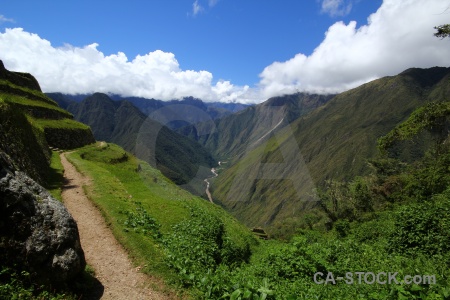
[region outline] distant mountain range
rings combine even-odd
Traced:
[[[180,100],[165,101],[154,99],[149,99],[138,97],[125,97],[118,95],[108,95],[113,101],[121,101],[125,100],[131,103],[146,115],[172,129],[174,129],[188,125],[206,121],[212,119],[217,119],[234,113],[244,109],[250,106],[245,104],[237,103],[205,102],[199,99],[191,97],[186,97]],[[92,95],[88,94],[73,95],[58,93],[47,93],[48,96],[57,102],[63,109],[68,109],[71,104],[82,101]]]
[[[321,106],[334,97],[334,95],[322,95],[302,93],[289,95],[271,98],[261,104],[249,107],[236,113],[215,120],[187,126],[177,129],[176,131],[191,138],[196,140],[203,145],[218,159],[227,160],[231,158],[236,160],[242,156],[245,152],[255,148],[270,136],[268,133],[275,133],[299,117],[308,113]]]

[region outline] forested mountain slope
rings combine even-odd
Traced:
[[[287,126],[265,143],[248,153],[240,160],[221,173],[213,183],[213,197],[217,200],[242,221],[250,226],[269,226],[290,219],[294,222],[302,217],[304,211],[314,206],[316,195],[315,188],[321,186],[326,179],[344,180],[370,172],[367,161],[377,155],[376,142],[379,137],[384,135],[409,116],[414,109],[428,102],[449,100],[450,96],[450,68],[436,68],[427,69],[409,69],[398,75],[379,79],[338,95],[306,116],[301,117]],[[397,148],[390,154],[407,160],[417,158],[428,145],[426,136],[420,143]]]

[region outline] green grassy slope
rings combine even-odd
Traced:
[[[130,253],[136,263],[142,266],[145,272],[165,278],[170,282],[178,282],[184,278],[179,264],[186,264],[184,257],[183,262],[178,262],[178,251],[199,255],[191,258],[200,261],[214,259],[219,264],[238,264],[248,259],[250,247],[257,244],[249,230],[219,207],[193,195],[173,184],[157,170],[113,144],[98,143],[80,149],[68,155],[69,160],[74,163],[77,169],[92,179],[92,185],[85,187],[89,197],[99,207],[117,238]],[[204,247],[210,246],[214,248],[214,253],[203,253],[201,244],[188,246],[193,248],[182,250],[196,240],[200,243],[206,243]]]
[[[69,155],[69,159],[84,173],[93,178],[93,185],[85,188],[90,197],[103,212],[115,234],[128,250],[138,265],[144,266],[145,271],[177,284],[185,294],[195,299],[297,299],[447,299],[449,294],[449,231],[448,208],[450,196],[448,168],[450,161],[448,146],[437,159],[434,155],[410,165],[404,170],[397,170],[411,185],[397,196],[397,200],[382,200],[376,194],[370,193],[371,202],[380,204],[376,210],[367,212],[350,221],[344,218],[336,221],[332,230],[326,231],[319,228],[299,231],[293,239],[286,243],[274,240],[255,242],[246,229],[224,211],[216,206],[194,197],[166,180],[161,173],[112,144],[99,144],[80,149]],[[435,174],[435,179],[446,183],[423,199],[416,195],[409,199],[407,190],[419,192],[421,187],[427,189],[431,173]],[[389,272],[397,274],[391,284],[367,283],[373,281],[371,276],[363,277],[359,284],[357,272],[374,273]],[[430,280],[431,284],[404,284],[407,276],[421,275],[421,280]],[[386,174],[377,173],[373,185],[382,185]],[[354,279],[352,285],[336,278]],[[353,201],[348,194],[341,202]],[[252,255],[245,249],[252,245]],[[435,165],[442,166],[436,174]],[[382,275],[379,280],[388,279],[387,275]],[[322,284],[317,284],[314,280],[322,280]],[[326,276],[333,272],[333,278]],[[328,279],[328,284],[323,284]]]
[[[292,123],[269,142],[252,151],[236,164],[228,167],[213,183],[213,196],[232,213],[249,226],[278,226],[282,222],[299,220],[302,216],[304,209],[313,206],[311,199],[315,195],[314,186],[319,186],[327,179],[345,180],[368,172],[367,160],[377,155],[376,139],[385,134],[400,122],[406,119],[411,112],[428,101],[441,101],[450,98],[450,68],[433,68],[428,70],[414,69],[408,70],[396,76],[379,79],[338,95],[325,105]],[[420,148],[426,148],[426,141],[412,147],[399,149],[396,154],[404,158],[414,159],[421,154]],[[267,165],[269,170],[264,174],[257,165],[262,162],[277,163],[273,166]],[[285,151],[283,156],[278,145]]]

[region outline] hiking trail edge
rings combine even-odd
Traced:
[[[98,209],[86,196],[83,189],[83,185],[90,185],[90,180],[79,173],[73,165],[69,162],[63,152],[60,156],[64,171],[65,182],[62,191],[62,199],[68,210],[77,223],[80,236],[81,245],[84,251],[87,263],[95,269],[95,276],[100,282],[104,289],[101,299],[174,299],[162,292],[156,291],[149,286],[163,284],[140,272],[138,268],[134,268],[132,263],[127,253],[115,238]]]

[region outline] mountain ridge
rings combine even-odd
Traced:
[[[295,94],[271,98],[260,104],[252,106],[228,116],[215,120],[188,126],[179,129],[176,131],[196,140],[207,148],[217,159],[231,159],[236,160],[242,157],[243,153],[251,150],[271,130],[278,130],[285,126],[300,116],[307,113],[329,101],[335,95],[320,95],[304,93],[299,93]]]
[[[236,163],[228,166],[212,183],[214,198],[229,211],[248,226],[270,226],[274,227],[285,219],[299,220],[305,210],[314,205],[314,201],[304,201],[310,196],[314,197],[314,188],[322,185],[325,180],[346,180],[358,175],[366,175],[368,171],[367,160],[377,156],[376,140],[406,119],[413,110],[427,102],[436,101],[443,101],[450,98],[450,68],[439,68],[423,69],[409,69],[395,76],[384,77],[338,95],[322,106],[299,118],[280,130],[276,137],[272,136],[266,143],[248,152]],[[395,155],[404,159],[411,159],[420,155],[428,145],[422,143],[412,147],[399,148]],[[306,167],[295,170],[280,169],[285,160],[298,159],[300,153]],[[261,162],[275,163],[270,176],[261,175]],[[300,185],[300,195],[295,189]],[[302,188],[302,182],[309,188]],[[292,180],[298,178],[299,183]]]
[[[172,129],[176,129],[190,124],[208,120],[221,118],[244,109],[250,105],[239,103],[204,102],[200,99],[192,97],[186,97],[182,99],[165,101],[161,100],[129,96],[127,97],[114,94],[105,94],[115,101],[121,101],[125,100],[130,102],[142,112]],[[78,103],[94,94],[82,94],[72,95],[60,93],[47,93],[47,95],[59,104],[62,108],[66,109],[71,105]],[[187,114],[185,110],[188,106],[190,109]],[[171,122],[163,123],[167,119],[171,120]],[[161,116],[161,109],[163,109],[163,114],[167,114]]]

